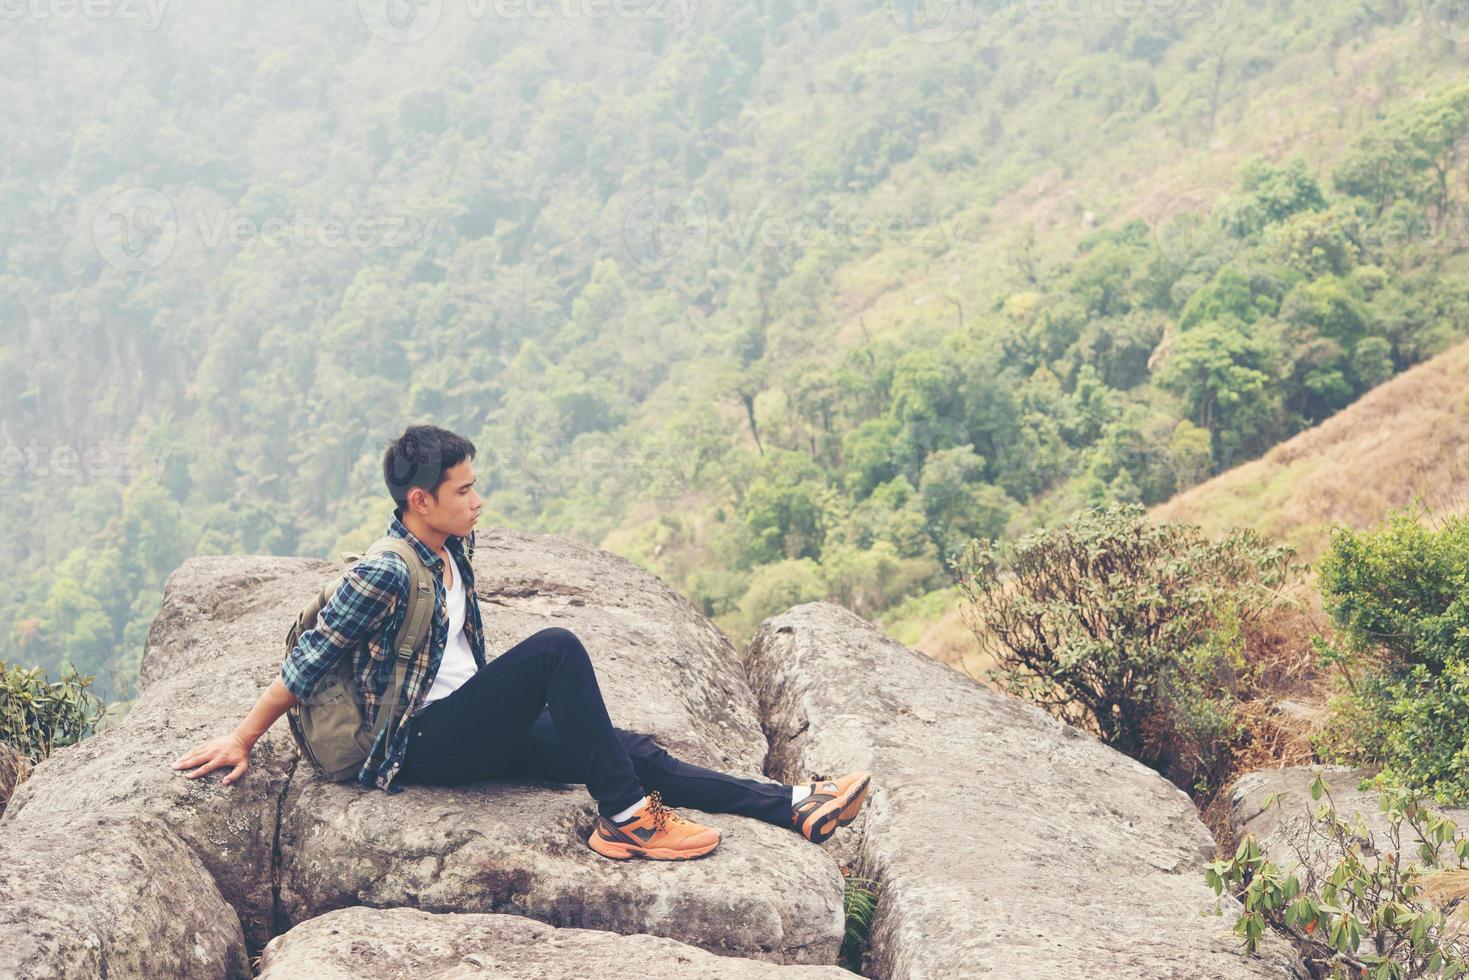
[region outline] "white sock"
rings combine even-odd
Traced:
[[[809,785],[797,785],[792,787],[792,806],[797,805],[811,793],[811,789]]]
[[[629,818],[638,810],[649,801],[646,795],[641,800],[609,818],[614,822],[620,822]]]

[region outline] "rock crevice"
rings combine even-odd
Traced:
[[[1215,900],[1201,873],[1214,845],[1188,798],[1159,775],[1091,738],[1073,738],[1064,725],[1033,706],[995,692],[901,645],[849,611],[827,603],[807,603],[762,623],[744,657],[769,741],[770,773],[873,771],[871,798],[845,842],[847,862],[882,888],[869,939],[870,974],[886,978],[959,977],[981,973],[1019,977],[1082,976],[1262,978],[1289,975],[1293,962],[1290,951],[1267,945],[1266,956],[1248,957],[1228,929],[1238,909],[1226,903],[1224,917],[1200,916]]]

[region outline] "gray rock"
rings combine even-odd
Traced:
[[[279,671],[287,627],[311,591],[331,580],[333,565],[315,560],[250,556],[189,559],[168,578],[161,610],[150,630],[136,703],[120,725],[51,754],[18,789],[0,822],[0,834],[49,832],[69,836],[69,827],[81,814],[148,815],[163,823],[189,847],[213,877],[226,901],[239,913],[250,949],[258,949],[274,932],[274,844],[280,800],[299,758],[283,719],[256,744],[245,779],[228,787],[221,785],[224,769],[190,781],[170,764],[196,743],[232,731]]]
[[[609,862],[586,848],[596,804],[583,788],[496,781],[457,789],[413,787],[396,797],[350,784],[328,784],[299,758],[283,719],[256,745],[246,777],[226,788],[221,770],[191,781],[170,768],[172,761],[197,742],[231,731],[279,672],[287,629],[309,597],[341,571],[332,563],[307,559],[249,556],[190,559],[171,575],[144,654],[139,698],[122,725],[55,753],[21,786],[0,822],[0,835],[46,838],[60,848],[86,846],[69,828],[82,816],[150,817],[173,833],[205,868],[239,918],[250,951],[288,925],[339,907],[370,902],[478,912],[505,907],[561,924],[585,924],[679,936],[716,950],[780,961],[833,963],[843,932],[841,876],[829,857],[793,833],[730,814],[698,815],[725,835],[716,854],[673,868],[658,862]],[[653,575],[615,556],[565,539],[493,529],[481,533],[475,569],[492,657],[544,626],[561,625],[575,630],[591,652],[614,724],[653,735],[666,749],[692,762],[759,777],[766,744],[737,653],[723,635]],[[224,973],[229,965],[220,960],[196,972]]]
[[[234,978],[251,976],[239,918],[220,894],[209,874],[182,841],[163,823],[146,817],[127,819],[99,815],[79,818],[62,833],[5,833],[0,840],[0,976],[29,978],[130,977]]]
[[[406,908],[376,909],[357,906],[320,915],[273,939],[262,955],[260,980],[289,980],[308,976],[318,980],[355,980],[366,975],[391,980],[439,980],[492,977],[507,980],[576,980],[632,974],[640,978],[678,980],[696,976],[702,980],[803,980],[851,978],[852,974],[833,966],[777,966],[757,960],[720,956],[669,939],[645,935],[624,936],[597,930],[554,927],[513,914],[433,913]]]
[[[1329,801],[1324,794],[1320,802],[1312,800],[1308,787],[1316,771],[1320,770],[1338,815],[1350,822],[1360,817],[1362,830],[1372,837],[1373,847],[1363,849],[1368,854],[1392,850],[1386,815],[1380,809],[1376,790],[1358,791],[1357,782],[1375,776],[1375,770],[1330,766],[1259,770],[1239,777],[1230,789],[1230,825],[1240,837],[1252,833],[1265,856],[1289,871],[1300,867],[1302,855],[1319,874],[1326,874],[1339,858],[1327,845],[1320,824],[1309,834],[1316,806]],[[1430,809],[1453,820],[1460,829],[1469,825],[1469,809],[1437,807],[1430,803]],[[1402,823],[1400,845],[1410,853],[1416,853],[1417,839],[1406,822]],[[1267,807],[1265,802],[1273,792],[1279,801]]]
[[[1018,699],[1002,695],[895,642],[849,611],[827,603],[806,603],[762,623],[747,652],[747,665],[771,739],[768,771],[792,778],[807,770],[831,774],[863,768],[874,772],[871,798],[856,824],[860,846],[849,854],[861,875],[878,880],[880,895],[869,939],[869,975],[889,978],[996,977],[1259,978],[1292,975],[1293,957],[1277,943],[1266,944],[1266,956],[1250,957],[1230,930],[1239,908],[1232,899],[1220,903],[1223,916],[1200,915],[1217,904],[1201,873],[1215,846],[1186,795],[1148,768]]]
[[[794,963],[834,963],[843,933],[842,878],[832,859],[789,830],[742,817],[684,810],[691,818],[721,829],[722,841],[714,855],[680,864],[675,875],[661,862],[612,862],[585,845],[595,820],[594,803],[583,787],[496,779],[462,789],[411,785],[396,797],[328,783],[303,765],[286,795],[281,828],[281,916],[290,925],[347,905],[412,906],[438,911],[511,912],[559,925],[667,936],[723,953]],[[728,639],[653,575],[603,552],[557,538],[537,538],[496,529],[477,543],[476,577],[492,655],[549,625],[568,626],[582,639],[597,666],[600,685],[615,725],[649,733],[671,752],[691,762],[758,778],[766,744],[739,658]]]

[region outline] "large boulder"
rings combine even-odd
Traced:
[[[148,818],[117,818],[101,814],[80,818],[63,833],[0,833],[0,976],[29,978],[142,977],[240,978],[251,976],[240,920],[220,894],[211,877],[191,851],[164,823]]]
[[[1326,874],[1341,855],[1324,837],[1325,827],[1318,823],[1312,828],[1316,807],[1330,802],[1341,818],[1364,829],[1378,851],[1391,849],[1387,816],[1380,808],[1376,790],[1358,790],[1358,783],[1373,778],[1375,770],[1333,766],[1317,767],[1290,767],[1257,771],[1240,776],[1229,789],[1230,827],[1241,837],[1252,834],[1266,857],[1288,870],[1300,866],[1302,854],[1319,874]],[[1458,827],[1469,827],[1469,810],[1438,807],[1430,803],[1429,808],[1453,820]],[[1321,773],[1327,792],[1319,802],[1311,798],[1309,785],[1317,772]],[[1400,827],[1402,846],[1416,853],[1417,839],[1405,821]]]
[[[830,774],[861,768],[874,772],[871,798],[845,844],[860,873],[878,881],[879,898],[869,937],[868,974],[888,979],[987,975],[1010,977],[1244,978],[1289,976],[1295,965],[1290,952],[1270,943],[1265,956],[1248,956],[1230,929],[1239,907],[1232,900],[1219,903],[1223,916],[1200,916],[1216,904],[1201,871],[1215,845],[1187,796],[1155,772],[1029,704],[997,692],[908,649],[841,606],[808,602],[762,623],[745,655],[771,745],[767,771],[792,779],[809,770]]]
[[[584,788],[499,779],[461,788],[411,786],[395,797],[323,781],[309,766],[302,766],[285,796],[281,827],[280,913],[283,927],[348,905],[411,906],[433,911],[510,912],[558,925],[667,936],[722,953],[795,963],[834,963],[843,933],[842,876],[831,858],[788,830],[750,819],[688,810],[690,816],[722,830],[721,848],[708,857],[681,865],[674,876],[659,862],[611,862],[585,846],[595,820],[594,804]],[[570,541],[494,529],[480,538],[474,563],[491,656],[549,625],[572,628],[591,653],[614,725],[650,734],[671,752],[691,762],[760,779],[766,743],[737,652],[727,638],[657,578],[615,556]]]
[[[275,842],[280,800],[300,759],[283,720],[256,744],[246,778],[228,787],[220,785],[224,770],[190,781],[170,765],[193,744],[232,731],[279,671],[287,627],[305,600],[340,571],[327,561],[249,556],[189,559],[166,582],[162,608],[152,624],[141,669],[138,700],[120,725],[51,754],[17,790],[0,823],[0,836],[24,833],[56,835],[60,841],[73,840],[73,827],[85,814],[148,815],[169,828],[198,857],[239,916],[252,951],[275,934],[273,871],[277,868]]]
[[[222,770],[190,781],[170,764],[193,744],[233,729],[279,673],[284,637],[301,606],[342,570],[329,561],[249,556],[189,559],[170,577],[146,647],[137,702],[121,726],[52,754],[17,791],[0,822],[0,835],[50,839],[58,849],[85,846],[72,827],[84,816],[149,817],[172,832],[204,867],[238,917],[251,953],[289,925],[347,904],[416,905],[441,911],[515,910],[558,924],[586,924],[679,937],[724,952],[795,962],[834,962],[843,931],[841,875],[829,856],[788,831],[726,813],[704,817],[725,833],[719,852],[670,872],[663,864],[605,861],[585,846],[596,804],[582,787],[496,782],[454,789],[415,787],[395,796],[349,784],[328,784],[300,759],[283,720],[257,743],[246,778],[226,788]],[[492,656],[547,625],[569,626],[587,643],[615,725],[645,732],[686,760],[758,777],[766,743],[738,655],[726,638],[655,576],[610,554],[565,539],[492,529],[481,534],[474,566]],[[195,972],[223,974],[229,963],[220,959]]]
[[[366,976],[397,976],[439,980],[494,977],[500,980],[581,980],[588,977],[617,977],[631,974],[649,980],[697,977],[706,980],[839,980],[853,975],[835,966],[778,966],[757,960],[721,956],[669,939],[645,935],[623,936],[599,930],[554,927],[516,915],[427,912],[405,908],[376,909],[357,906],[327,913],[295,927],[272,940],[262,955],[260,980],[290,980],[306,976],[318,980],[354,980]]]

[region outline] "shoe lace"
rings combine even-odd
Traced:
[[[673,810],[665,806],[662,800],[661,793],[657,790],[653,790],[648,793],[648,800],[647,811],[658,831],[665,831],[668,823],[681,824],[688,824],[689,822],[681,817]]]

